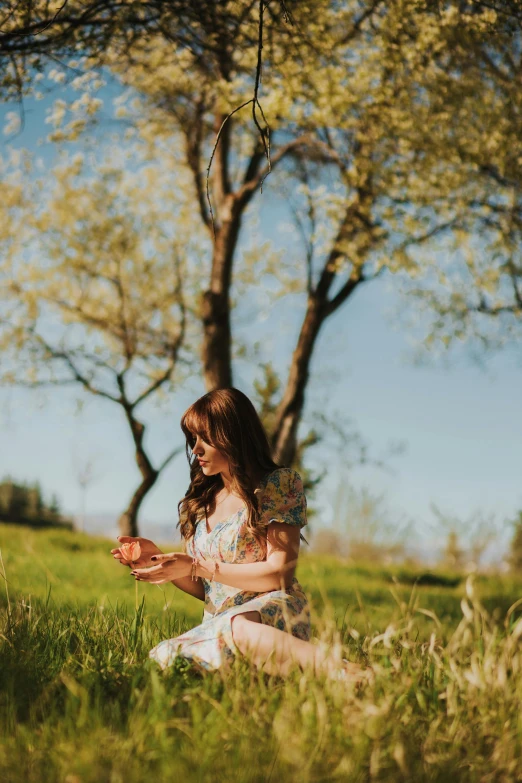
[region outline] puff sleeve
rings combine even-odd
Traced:
[[[269,475],[264,488],[261,492],[259,501],[260,505],[260,513],[262,522],[267,525],[271,522],[279,522],[303,528],[307,523],[307,505],[301,477],[296,471],[286,468],[279,468]]]

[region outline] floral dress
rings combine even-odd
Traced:
[[[309,640],[311,630],[308,600],[295,576],[289,588],[264,592],[247,591],[203,578],[205,594],[203,620],[201,624],[178,637],[162,641],[149,652],[149,657],[158,662],[163,669],[169,666],[178,655],[191,660],[197,667],[206,670],[215,670],[231,662],[239,653],[232,636],[231,619],[238,614],[258,610],[262,623],[288,632],[300,639]],[[208,534],[205,517],[199,520],[193,537],[187,541],[187,551],[192,556],[216,559],[226,563],[251,563],[266,559],[265,551],[246,526],[246,506],[220,522]],[[307,524],[305,495],[300,475],[291,469],[279,468],[263,478],[258,489],[261,517],[264,522],[278,522],[301,527]]]

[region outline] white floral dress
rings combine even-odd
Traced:
[[[197,667],[207,670],[218,669],[240,654],[232,637],[231,618],[238,614],[258,610],[262,623],[288,632],[300,639],[309,640],[311,631],[308,601],[295,576],[289,588],[264,592],[246,591],[203,578],[205,594],[203,620],[201,624],[178,637],[162,641],[149,652],[149,657],[158,662],[162,669],[168,667],[178,655],[191,660]],[[265,551],[245,525],[246,506],[227,518],[220,522],[208,534],[204,517],[198,521],[194,536],[186,542],[189,555],[215,559],[227,563],[250,563],[266,559]],[[258,490],[262,519],[266,522],[279,522],[301,527],[307,524],[306,503],[301,477],[295,470],[280,468],[265,476]]]

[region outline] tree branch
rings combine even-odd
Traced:
[[[236,198],[241,202],[247,203],[253,194],[262,183],[268,172],[268,168],[266,167],[261,171],[257,172],[255,176],[247,182],[246,180],[236,194]],[[302,146],[306,145],[312,137],[307,133],[282,146],[271,158],[271,170],[290,153]]]
[[[510,313],[516,315],[522,315],[522,305],[519,306],[515,305],[502,305],[494,306],[488,305],[483,295],[482,294],[480,303],[477,305],[466,305],[466,311],[477,312],[494,316],[504,313]]]
[[[361,283],[370,281],[375,279],[384,271],[385,267],[381,267],[375,275],[369,276],[364,275],[362,268],[359,269],[358,275],[354,278],[349,278],[334,297],[328,301],[325,310],[325,317],[329,316],[339,308],[350,296],[353,292]]]
[[[174,449],[160,465],[157,470],[158,474],[162,472],[164,469],[176,456],[184,451],[184,447],[178,447]]]
[[[400,249],[405,249],[410,246],[420,244],[426,241],[449,228],[453,227],[458,223],[459,219],[458,217],[448,220],[435,226],[423,234],[409,238],[400,244]]]
[[[202,96],[197,99],[194,115],[194,120],[185,136],[186,141],[187,161],[192,173],[201,217],[204,224],[207,228],[210,228],[211,222],[210,215],[205,200],[205,196],[201,178],[200,166],[201,158],[201,149],[203,130],[203,117],[205,105]]]
[[[34,339],[42,345],[52,359],[64,361],[73,374],[73,379],[82,385],[91,393],[105,398],[117,403],[122,402],[119,398],[114,396],[109,393],[95,387],[79,370],[74,363],[70,355],[66,351],[56,349],[48,343],[43,336],[37,333],[34,327],[30,327],[29,332],[33,335]]]
[[[186,329],[186,308],[182,293],[182,284],[183,284],[180,267],[180,260],[176,257],[174,265],[175,282],[174,291],[179,297],[179,305],[181,310],[180,327],[179,332],[172,342],[170,350],[170,362],[167,368],[161,376],[155,381],[140,395],[136,398],[132,404],[132,408],[136,407],[145,399],[164,384],[171,376],[177,364],[179,353],[185,337]]]
[[[30,32],[13,32],[12,34],[16,36],[35,36],[40,34],[46,30],[52,25],[63,10],[66,6],[69,0],[64,0],[63,4],[59,8],[51,19],[39,30],[34,31]]]

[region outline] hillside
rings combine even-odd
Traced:
[[[52,529],[36,530],[21,526],[0,524],[0,543],[11,599],[22,596],[28,601],[32,599],[50,600],[57,606],[124,606],[133,609],[135,601],[135,583],[127,568],[114,561],[109,551],[118,541],[72,531]],[[315,619],[329,610],[340,624],[350,624],[362,633],[382,628],[385,623],[398,620],[408,605],[435,612],[448,632],[456,626],[462,615],[460,602],[465,593],[464,579],[454,574],[410,570],[398,567],[387,569],[366,564],[355,564],[326,556],[311,555],[303,552],[297,576],[311,600]],[[200,602],[168,584],[161,587],[139,583],[139,597],[145,596],[146,613],[156,616],[168,610],[183,618],[189,628],[200,621],[202,609]],[[478,591],[486,608],[500,617],[514,601],[522,596],[522,582],[506,577],[482,577],[477,580]],[[431,631],[433,623],[421,613],[417,613],[420,632]],[[0,606],[5,605],[6,593],[0,588]],[[162,548],[168,552],[172,545],[166,544]]]

